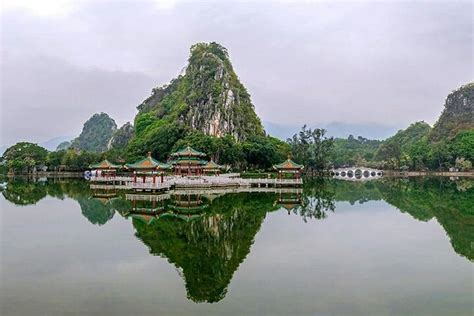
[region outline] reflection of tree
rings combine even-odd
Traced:
[[[386,201],[399,209],[403,212],[406,212],[418,220],[427,221],[434,217],[442,225],[450,239],[454,250],[461,255],[473,261],[474,257],[474,249],[471,245],[474,240],[474,188],[465,184],[467,180],[463,180],[462,190],[459,190],[456,182],[443,178],[420,179],[407,180],[401,179],[388,179],[377,182],[377,186]]]
[[[48,181],[40,182],[36,182],[31,178],[16,178],[13,180],[8,182],[7,187],[2,193],[7,200],[17,205],[28,205],[35,204],[39,201],[47,196],[63,199],[67,196],[76,199],[79,197],[86,197],[90,195],[89,184],[82,180],[76,179],[61,180],[55,179],[48,179]]]
[[[109,201],[95,198],[79,198],[78,200],[83,216],[85,217],[93,224],[103,225],[111,219],[113,218],[115,212],[113,208],[110,207]]]
[[[347,201],[352,205],[356,203],[356,202],[360,204],[370,201],[382,199],[380,193],[375,185],[374,181],[364,181],[358,182],[339,180],[331,179],[326,180],[333,189],[335,193],[334,197],[336,201]]]
[[[157,255],[168,258],[169,262],[175,264],[182,272],[189,298],[197,302],[218,302],[224,297],[233,275],[249,252],[255,236],[259,229],[267,211],[274,209],[275,196],[262,194],[228,194],[214,199],[207,212],[191,221],[187,222],[174,217],[164,217],[147,224],[134,218],[133,223],[136,230],[136,236],[148,246],[151,254]]]
[[[323,219],[327,217],[327,211],[335,212],[335,198],[334,200],[335,192],[334,187],[330,181],[322,178],[318,178],[306,183],[303,189],[303,194],[301,200],[301,204],[296,206],[293,210],[293,213],[300,215],[305,223],[309,219]]]
[[[44,183],[40,184],[31,182],[24,179],[20,179],[13,182],[9,182],[6,189],[2,193],[6,200],[17,205],[28,205],[35,204],[42,199],[47,196],[47,191],[46,187]]]
[[[28,205],[35,204],[42,199],[48,196],[60,199],[67,197],[77,200],[81,208],[82,213],[91,223],[102,225],[112,218],[114,214],[114,210],[126,210],[130,208],[129,202],[121,199],[115,199],[102,201],[98,199],[94,199],[90,198],[91,194],[89,187],[89,183],[80,179],[49,179],[43,182],[36,182],[31,178],[17,178],[12,181],[8,182],[7,187],[2,193],[7,200],[17,205]]]

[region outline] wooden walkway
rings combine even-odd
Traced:
[[[136,183],[132,177],[119,177],[92,177],[90,188],[94,190],[112,190],[110,189],[121,190],[148,191],[152,192],[161,191],[170,191],[171,189],[180,190],[203,190],[218,189],[241,188],[272,188],[295,187],[301,187],[303,183],[302,179],[270,179],[266,178],[260,179],[244,179],[236,177],[209,176],[195,177],[165,177],[162,183],[158,177],[153,183],[151,177],[144,182],[138,181]],[[259,191],[264,193],[264,190]]]

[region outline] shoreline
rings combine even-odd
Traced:
[[[419,177],[423,176],[430,177],[474,177],[474,171],[459,172],[441,171],[409,171],[381,170],[383,173],[383,177]],[[17,176],[22,177],[38,177],[61,178],[84,178],[84,172],[64,172],[50,171],[52,172],[45,171],[47,172],[23,173],[7,173],[6,175],[9,179]]]
[[[383,176],[394,177],[418,177],[422,176],[431,177],[474,177],[474,171],[462,172],[439,171],[408,171],[404,172],[398,171],[388,170],[386,171],[382,171],[384,172]]]

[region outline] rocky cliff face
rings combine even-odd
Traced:
[[[130,124],[132,123],[128,122],[114,132],[108,143],[107,148],[108,149],[122,148],[126,146],[134,134],[134,127]]]
[[[474,83],[470,83],[461,87],[457,90],[448,95],[445,103],[445,107],[440,117],[434,126],[430,136],[430,140],[437,141],[443,138],[448,137],[448,138],[453,137],[460,131],[474,128]]]
[[[217,43],[199,43],[192,46],[188,65],[184,74],[171,81],[169,85],[153,89],[151,96],[138,106],[139,114],[151,112],[158,118],[181,122],[193,129],[201,131],[208,135],[217,136],[232,135],[238,140],[243,140],[252,135],[265,133],[260,121],[256,114],[248,92],[239,80],[232,66],[226,49]]]
[[[72,141],[71,146],[73,148],[95,152],[102,152],[107,150],[107,146],[112,136],[117,128],[116,122],[105,113],[101,113],[99,114],[95,114],[88,120],[84,124],[81,134],[76,138]]]

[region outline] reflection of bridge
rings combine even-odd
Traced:
[[[370,168],[362,167],[348,167],[346,168],[331,169],[330,173],[332,177],[337,179],[352,180],[367,180],[379,178],[383,176],[383,172],[380,170]]]

